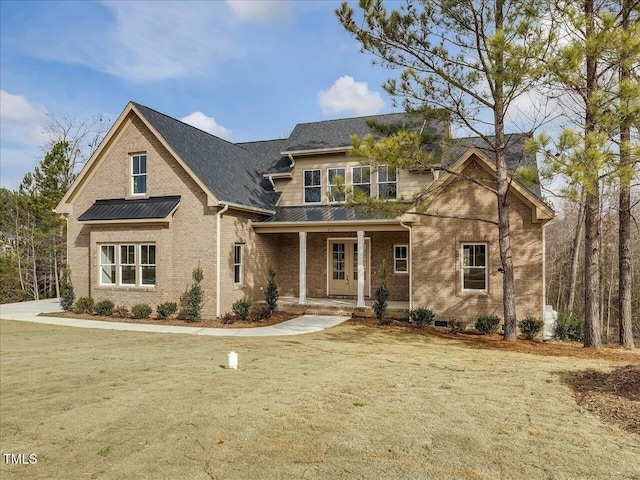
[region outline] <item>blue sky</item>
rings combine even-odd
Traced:
[[[382,82],[397,73],[372,64],[372,56],[360,53],[358,44],[340,25],[334,11],[341,1],[216,1],[196,2],[106,1],[102,2],[48,1],[2,1],[0,9],[0,128],[1,187],[16,188],[24,174],[32,170],[42,156],[47,137],[43,130],[49,112],[57,118],[84,117],[101,114],[112,123],[131,99],[234,142],[287,137],[296,123],[335,118],[393,112],[392,103],[381,88]]]

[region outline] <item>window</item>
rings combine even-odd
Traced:
[[[313,170],[306,170],[303,172],[304,180],[304,203],[320,203],[322,194],[321,191],[321,169],[315,169]]]
[[[155,245],[141,245],[141,285],[156,285],[156,268]]]
[[[378,169],[378,199],[395,199],[397,194],[397,171],[395,168],[386,166],[380,166]]]
[[[371,167],[367,166],[357,166],[352,168],[352,185],[354,190],[359,190],[363,192],[366,196],[371,196]]]
[[[116,282],[116,272],[115,249],[115,245],[102,245],[100,251],[100,284],[105,285],[114,285]]]
[[[234,244],[234,284],[239,285],[243,283],[243,244]]]
[[[120,280],[120,284],[125,285],[136,285],[136,264],[135,245],[120,245],[120,267],[121,273]]]
[[[331,201],[338,202],[342,202],[346,200],[344,189],[346,182],[346,168],[328,168],[328,183],[329,193]]]
[[[408,245],[394,245],[394,273],[408,273]]]
[[[470,291],[487,291],[487,244],[462,244],[462,289]]]
[[[100,285],[143,286],[156,286],[156,246],[152,244],[145,244],[141,245],[131,244],[123,244],[119,245],[100,245]]]
[[[132,155],[132,194],[137,195],[142,195],[147,193],[147,158],[146,154],[142,154],[138,155]]]

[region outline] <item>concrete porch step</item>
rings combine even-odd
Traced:
[[[278,310],[289,313],[303,315],[307,314],[312,315],[337,315],[357,317],[371,317],[376,316],[371,306],[360,307],[345,305],[331,305],[327,304],[319,305],[303,305],[291,303],[278,303]],[[387,308],[387,315],[389,318],[400,319],[407,319],[409,315],[409,310],[400,308]]]

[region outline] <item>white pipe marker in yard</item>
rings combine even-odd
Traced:
[[[238,367],[238,356],[236,352],[232,351],[228,353],[228,359],[227,368],[232,369],[237,369]]]

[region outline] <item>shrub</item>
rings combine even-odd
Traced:
[[[249,309],[247,316],[247,320],[251,322],[255,322],[256,323],[262,321],[262,320],[271,316],[272,311],[269,306],[265,305],[255,304],[257,305],[252,305]]]
[[[584,319],[573,312],[560,312],[556,321],[554,338],[561,340],[584,341]]]
[[[544,321],[540,319],[536,318],[532,316],[527,316],[524,320],[520,321],[517,325],[521,332],[527,340],[533,340],[542,330],[544,326]]]
[[[124,319],[129,317],[129,311],[127,307],[125,306],[118,306],[113,310],[112,315],[113,317],[120,318]]]
[[[376,317],[380,324],[384,325],[390,323],[386,318],[388,292],[387,283],[387,271],[386,260],[383,260],[381,265],[380,274],[381,281],[375,292],[375,301],[372,306]]]
[[[164,302],[156,307],[156,311],[159,317],[163,319],[167,319],[177,312],[178,306],[176,302]]]
[[[92,297],[88,296],[89,297],[81,297],[74,303],[73,310],[74,313],[93,313],[94,301]]]
[[[235,317],[234,315],[229,313],[225,313],[221,318],[221,323],[224,324],[233,324],[235,321]]]
[[[190,322],[195,322],[201,320],[202,305],[204,298],[204,292],[200,284],[204,276],[202,268],[198,265],[192,272],[192,277],[194,282],[188,294],[188,302],[187,320]]]
[[[455,334],[459,333],[463,331],[463,325],[462,321],[455,319],[453,320],[448,321],[448,326],[451,333]]]
[[[131,313],[134,318],[138,319],[142,319],[147,318],[151,315],[152,311],[152,307],[147,304],[142,303],[134,305],[131,309]]]
[[[490,334],[497,333],[499,329],[499,325],[501,320],[498,316],[494,314],[495,315],[485,315],[478,317],[475,324],[475,328],[485,335]]]
[[[70,275],[70,271],[69,267],[65,267],[62,272],[60,283],[60,302],[61,308],[65,311],[70,311],[73,307],[75,296],[74,290],[71,279]]]
[[[419,327],[424,327],[431,324],[435,318],[435,314],[429,309],[424,307],[419,307],[411,310],[409,314],[409,319],[410,323],[413,323]]]
[[[245,320],[247,317],[252,304],[251,300],[246,298],[235,301],[232,305],[232,310],[241,320]]]
[[[110,300],[103,300],[97,303],[96,303],[94,308],[97,315],[104,316],[111,316],[115,307],[114,303]]]
[[[277,308],[277,304],[279,297],[278,289],[275,280],[276,271],[274,267],[270,266],[268,268],[268,274],[269,278],[267,287],[265,291],[265,300],[268,306],[271,310],[275,310]]]

